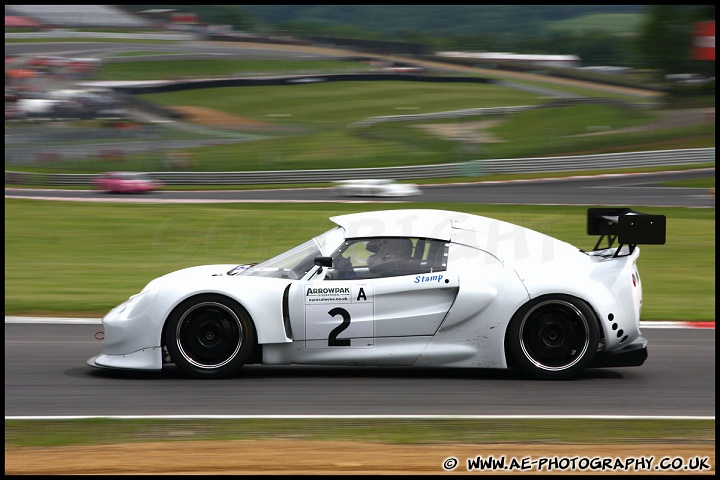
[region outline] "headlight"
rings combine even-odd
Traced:
[[[159,289],[155,288],[148,288],[150,284],[141,292],[132,296],[126,301],[116,307],[113,312],[116,316],[123,320],[139,315],[151,304],[157,295]]]

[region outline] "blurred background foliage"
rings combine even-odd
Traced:
[[[609,65],[656,69],[669,73],[679,73],[702,68],[704,74],[714,74],[714,61],[699,66],[686,54],[690,50],[692,23],[715,20],[715,5],[617,5],[130,5],[124,7],[136,12],[153,8],[172,8],[197,14],[202,21],[212,24],[230,24],[235,30],[259,32],[282,32],[297,36],[332,36],[423,43],[435,50],[491,51],[542,54],[572,54],[580,56],[587,65]]]

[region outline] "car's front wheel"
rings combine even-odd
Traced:
[[[553,295],[538,298],[523,306],[513,317],[509,325],[506,340],[506,345],[510,358],[515,365],[536,378],[549,379],[563,379],[576,376],[588,366],[595,356],[599,341],[599,325],[595,314],[585,302],[567,295]]]
[[[206,294],[187,299],[174,309],[169,318],[165,330],[165,344],[172,360],[184,373],[197,378],[219,378],[231,375],[244,365],[251,353],[256,340],[256,335],[252,321],[246,311],[234,301],[220,295]]]

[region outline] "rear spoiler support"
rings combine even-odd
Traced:
[[[598,250],[606,248],[612,248],[617,239],[618,246],[614,256],[618,257],[623,246],[628,245],[630,254],[638,244],[654,244],[661,245],[666,243],[666,217],[662,215],[652,215],[634,211],[629,208],[614,208],[588,208],[588,216],[587,231],[588,235],[601,235],[593,250]],[[601,248],[601,243],[607,238],[608,245]]]

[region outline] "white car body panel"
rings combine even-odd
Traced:
[[[303,341],[289,344],[278,344],[266,345],[263,349],[263,364],[274,365],[300,364],[325,365],[340,365],[351,366],[355,365],[374,366],[413,366],[430,341],[432,337],[415,336],[411,337],[389,338],[376,339],[372,348],[306,348]]]
[[[338,323],[327,314],[334,307],[342,306],[353,314],[353,325],[358,332],[348,331],[342,337],[351,339],[362,338],[372,346],[372,338],[420,335],[433,335],[441,325],[456,296],[459,286],[458,276],[447,271],[433,275],[411,275],[378,279],[373,282],[365,280],[332,282],[332,289],[347,290],[348,294],[311,294],[315,290],[320,290],[329,283],[321,281],[295,285],[290,289],[290,316],[295,339],[318,344],[326,341],[331,329]],[[364,321],[370,325],[362,329]]]
[[[162,368],[161,346],[160,347],[146,348],[132,353],[120,355],[114,355],[102,354],[94,359],[96,365],[107,368],[129,369],[142,370],[158,370]]]
[[[381,217],[374,212],[368,212],[329,217],[332,221],[344,229],[346,238],[352,238],[378,236],[388,236],[392,237],[413,236],[431,238],[442,240],[450,240],[452,232],[452,220],[447,212],[436,210],[414,209],[404,210],[385,211]]]
[[[506,335],[511,317],[530,301],[545,295],[569,295],[585,301],[597,316],[602,338],[600,349],[606,353],[647,345],[638,328],[642,301],[642,290],[636,264],[640,248],[628,255],[611,259],[604,251],[587,253],[565,242],[508,222],[462,213],[423,209],[405,209],[334,216],[329,219],[339,226],[314,239],[320,255],[330,256],[347,240],[374,237],[414,237],[435,239],[448,245],[443,270],[378,278],[331,279],[328,267],[312,266],[303,276],[282,278],[252,274],[253,265],[224,264],[189,267],[152,280],[141,292],[109,312],[103,319],[105,337],[101,354],[87,361],[96,367],[148,370],[160,370],[165,362],[163,327],[175,308],[184,301],[201,294],[219,294],[238,303],[252,319],[264,364],[315,364],[487,368],[507,368]]]

